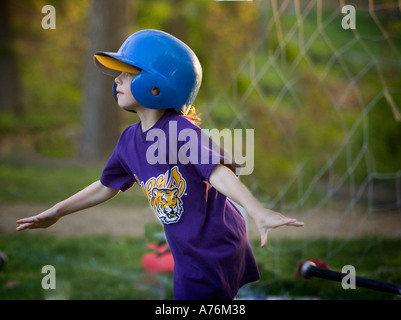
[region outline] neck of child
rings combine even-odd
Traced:
[[[141,108],[141,109],[136,111],[141,121],[141,127],[143,133],[153,127],[160,118],[165,112],[167,110],[163,109],[156,109]]]

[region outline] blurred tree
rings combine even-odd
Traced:
[[[126,14],[127,4],[126,0],[117,0],[113,1],[105,0],[93,0],[90,7],[89,18],[89,29],[88,33],[89,41],[87,50],[86,67],[86,73],[84,85],[84,89],[85,95],[83,103],[83,135],[81,143],[80,157],[86,160],[95,160],[105,158],[109,156],[114,148],[119,135],[119,111],[112,96],[111,91],[113,79],[100,73],[95,66],[93,62],[93,54],[97,51],[115,51],[120,47],[126,36],[126,27],[127,23]]]
[[[166,30],[186,43],[187,39],[187,23],[184,10],[184,6],[185,4],[183,0],[172,0],[171,3],[173,10],[175,14],[171,15],[170,19],[167,21],[167,25]]]
[[[216,78],[224,82],[231,77],[240,60],[254,47],[257,39],[258,32],[258,14],[256,6],[247,2],[229,3],[220,2],[210,4],[205,19],[204,27],[208,35],[206,41],[208,50],[208,54],[211,58],[210,62],[215,66]]]
[[[22,112],[22,102],[20,88],[21,88],[16,59],[16,54],[13,45],[13,39],[9,15],[9,6],[11,2],[10,0],[0,1],[0,78],[0,111],[3,111],[18,114]]]

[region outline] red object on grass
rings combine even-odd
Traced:
[[[147,248],[157,251],[144,254],[141,260],[142,266],[145,271],[149,272],[160,273],[173,272],[174,268],[174,262],[172,254],[169,250],[167,244],[165,243],[159,245],[152,243],[147,244]]]

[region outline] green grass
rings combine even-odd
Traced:
[[[0,186],[0,201],[5,202],[52,202],[61,200],[73,194],[94,181],[99,179],[101,173],[101,169],[97,167],[87,167],[75,165],[61,165],[31,164],[4,162],[0,162],[0,179],[2,182]]]
[[[141,267],[141,255],[147,251],[144,239],[139,240],[126,238],[92,237],[86,237],[62,239],[35,235],[19,234],[11,236],[0,236],[0,247],[8,255],[8,261],[5,268],[0,273],[0,300],[5,299],[80,299],[156,299],[172,297],[172,287],[163,283],[171,283],[172,274],[159,276],[146,274]],[[56,289],[43,289],[41,283],[47,273],[41,273],[44,265],[52,265],[56,271]]]
[[[147,250],[145,246],[146,239],[99,237],[60,238],[40,236],[33,233],[18,233],[14,235],[0,235],[0,249],[8,255],[9,260],[4,270],[0,271],[0,299],[36,299],[57,298],[80,299],[173,299],[172,275],[149,275],[142,270],[140,258]],[[367,289],[345,290],[341,288],[341,284],[320,279],[305,280],[296,277],[296,270],[300,262],[307,258],[323,258],[332,270],[341,270],[342,266],[349,264],[354,265],[357,275],[388,282],[401,284],[401,257],[398,253],[401,243],[401,239],[349,239],[345,240],[329,239],[305,240],[272,240],[266,248],[259,248],[256,241],[253,245],[262,278],[259,282],[247,286],[240,291],[239,297],[276,297],[298,298],[309,297],[323,299],[395,299],[393,295],[382,293]],[[32,203],[54,202],[64,199],[100,177],[102,168],[56,161],[50,164],[38,163],[15,163],[0,161],[0,201],[11,203],[19,202]],[[41,273],[42,267],[49,264],[54,265],[57,273],[57,290],[44,290],[41,286],[42,278],[46,275]],[[148,205],[138,186],[110,201],[128,204],[138,201]],[[160,230],[149,229],[144,231],[148,235]]]
[[[149,225],[145,231],[146,237],[142,239],[126,238],[114,238],[105,236],[70,238],[62,238],[38,235],[33,232],[19,233],[11,235],[0,234],[0,251],[4,251],[8,256],[9,260],[4,270],[0,271],[0,299],[36,299],[57,298],[80,299],[173,299],[172,275],[150,275],[143,271],[140,263],[141,255],[147,251],[145,245],[150,235],[160,231],[159,223],[156,228]],[[253,243],[254,252],[259,265],[262,278],[259,282],[244,287],[237,297],[276,297],[299,298],[308,297],[324,299],[399,299],[392,295],[362,288],[351,290],[343,290],[340,283],[319,279],[304,280],[296,277],[296,270],[301,261],[308,258],[322,258],[332,270],[340,270],[345,265],[354,265],[357,275],[391,283],[401,284],[401,256],[398,251],[401,246],[401,239],[372,238],[362,239],[338,239],[331,238],[318,240],[302,239],[295,240],[285,239],[272,239],[266,248],[259,248],[257,242]],[[20,163],[0,161],[0,202],[15,203],[53,203],[71,195],[100,177],[102,166],[89,166],[56,161],[49,164],[28,162]],[[110,201],[122,204],[149,204],[137,186]],[[44,290],[41,286],[42,279],[45,275],[40,272],[45,265],[52,265],[56,268],[57,290]]]
[[[60,298],[84,300],[91,299],[173,299],[172,274],[157,275],[144,273],[140,261],[141,257],[147,250],[145,246],[146,239],[122,238],[113,238],[105,236],[70,238],[60,238],[24,233],[12,235],[0,235],[0,249],[8,255],[8,261],[5,267],[0,273],[0,300],[9,299],[35,299]],[[247,286],[240,291],[239,298],[272,297],[334,299],[400,299],[393,295],[362,288],[343,290],[340,283],[314,278],[307,280],[296,278],[296,268],[304,258],[326,257],[328,244],[334,249],[340,248],[333,257],[325,260],[331,269],[340,270],[344,264],[354,264],[357,275],[397,284],[401,284],[401,257],[398,253],[401,243],[401,239],[364,239],[348,241],[344,246],[343,240],[331,240],[322,239],[309,242],[297,240],[272,240],[266,249],[259,248],[254,244],[256,258],[263,278],[258,282]],[[44,290],[40,284],[45,274],[40,271],[44,265],[53,265],[56,270],[56,289]]]
[[[26,203],[54,203],[62,200],[74,194],[95,181],[100,179],[103,167],[102,165],[88,165],[63,161],[50,161],[47,164],[44,160],[33,163],[28,161],[19,162],[15,162],[0,160],[0,202],[9,203],[23,202]],[[135,186],[130,190],[121,194],[114,199],[110,200],[110,203],[128,204],[137,203],[147,206],[147,201],[139,187]]]
[[[267,248],[259,248],[255,242],[254,247],[262,278],[259,282],[249,285],[243,293],[258,296],[276,296],[292,298],[310,298],[335,300],[366,299],[380,300],[385,299],[400,299],[401,297],[364,288],[348,289],[343,289],[340,283],[317,278],[306,280],[296,276],[300,263],[306,259],[318,258],[323,260],[331,270],[340,271],[344,265],[353,265],[356,271],[356,275],[377,280],[401,285],[401,258],[399,251],[401,239],[377,238],[363,238],[359,239],[346,239],[292,240],[286,239],[271,241]]]

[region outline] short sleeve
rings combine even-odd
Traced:
[[[208,181],[213,168],[218,164],[222,164],[228,166],[235,174],[235,168],[238,166],[234,163],[230,154],[225,151],[203,130],[198,127],[187,129],[183,129],[180,134],[186,138],[180,148],[181,154],[181,160],[184,159],[183,154],[184,153],[188,160],[195,168],[198,173],[203,179]]]
[[[104,186],[114,189],[125,191],[132,187],[135,182],[135,177],[130,171],[128,167],[119,155],[123,139],[123,135],[122,135],[116,147],[103,170],[100,181]]]

